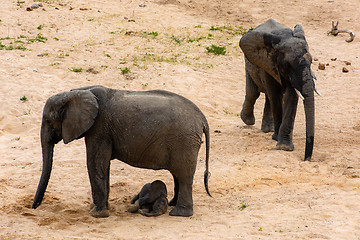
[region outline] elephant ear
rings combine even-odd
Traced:
[[[248,61],[253,64],[265,70],[269,74],[278,82],[281,84],[281,79],[278,67],[276,54],[276,45],[281,42],[281,37],[277,35],[267,32],[260,30],[255,29],[248,32],[240,39],[239,45]]]
[[[66,144],[81,136],[84,133],[92,126],[97,116],[99,107],[97,100],[94,94],[89,91],[83,90],[77,90],[68,92],[68,98],[66,103],[63,108],[62,125],[62,137],[65,144]]]
[[[294,31],[293,36],[299,38],[300,38],[304,40],[306,40],[305,38],[305,34],[303,29],[301,25],[297,24],[294,28]]]

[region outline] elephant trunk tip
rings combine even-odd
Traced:
[[[40,204],[34,202],[31,208],[34,209],[36,209]]]
[[[44,196],[44,194],[39,195],[38,192],[35,196],[33,203],[31,208],[34,209],[38,208],[41,204]]]
[[[304,161],[310,161],[312,156],[314,143],[314,136],[310,136],[312,137],[307,137],[306,141],[305,152],[305,156]]]

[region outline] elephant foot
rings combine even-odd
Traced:
[[[127,211],[131,213],[136,213],[139,209],[139,207],[135,205],[133,205],[129,207]]]
[[[172,209],[169,214],[171,216],[177,216],[188,217],[193,215],[193,209],[192,207],[176,206],[174,206],[176,207]]]
[[[264,122],[263,120],[262,124],[261,129],[264,133],[273,132],[274,132],[274,126],[273,122],[269,123],[270,122]]]
[[[90,214],[92,217],[99,218],[105,218],[110,216],[109,210],[107,209],[103,209],[99,211],[97,211],[95,205],[90,212]]]
[[[254,113],[248,114],[247,114],[242,110],[240,114],[240,116],[243,121],[246,125],[254,125],[255,123],[255,118],[253,114]]]
[[[278,150],[291,151],[295,150],[294,149],[294,145],[292,143],[288,144],[282,144],[278,143],[276,146],[277,151]]]

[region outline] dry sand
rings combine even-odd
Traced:
[[[122,0],[44,0],[41,7],[32,11],[25,10],[35,2],[26,0],[17,7],[19,1],[7,0],[0,4],[0,32],[2,45],[26,47],[26,50],[0,50],[1,65],[0,70],[0,239],[352,239],[360,239],[360,41],[358,37],[351,43],[344,42],[348,35],[328,36],[332,20],[339,20],[339,28],[347,28],[360,35],[359,1],[297,0],[245,0],[241,1],[221,0]],[[206,115],[211,127],[210,179],[209,186],[214,198],[206,196],[203,180],[205,150],[202,145],[194,183],[194,216],[187,218],[171,217],[167,214],[152,219],[126,212],[132,196],[144,183],[159,179],[167,183],[170,198],[173,194],[172,176],[166,171],[156,171],[133,168],[117,160],[111,162],[111,217],[104,219],[94,219],[88,215],[91,193],[86,167],[84,139],[66,145],[59,143],[55,148],[53,171],[44,201],[36,211],[30,208],[41,172],[42,163],[39,133],[43,106],[47,98],[57,93],[79,87],[96,84],[119,89],[139,90],[164,89],[178,93],[192,100]],[[245,125],[238,116],[243,102],[245,85],[243,54],[238,47],[240,26],[248,30],[271,17],[290,27],[299,23],[304,27],[311,52],[315,60],[312,67],[318,79],[317,86],[324,96],[316,98],[316,132],[314,154],[311,162],[303,162],[305,138],[305,126],[303,106],[299,103],[294,132],[295,151],[291,152],[277,151],[270,135],[260,132],[261,117],[264,97],[260,98],[255,106],[256,124],[250,127]],[[226,47],[226,55],[216,56],[205,51],[212,44]],[[325,70],[318,70],[319,62],[327,65]],[[210,30],[211,26],[218,27],[227,27],[217,30]],[[342,73],[343,66],[349,69],[348,73]],[[123,74],[126,67],[131,73]],[[81,68],[82,72],[69,71]],[[25,95],[28,101],[20,100]]]

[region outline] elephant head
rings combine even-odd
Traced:
[[[264,70],[276,80],[280,84],[285,87],[292,87],[304,101],[304,107],[306,118],[306,137],[305,160],[309,160],[312,155],[314,140],[314,123],[315,119],[314,112],[314,93],[315,89],[314,80],[314,75],[312,74],[311,67],[312,58],[309,52],[303,29],[300,25],[296,25],[293,30],[284,26],[272,19],[270,19],[244,35],[240,41],[240,47],[248,61]]]
[[[48,99],[44,107],[40,134],[41,140],[43,162],[42,173],[32,207],[35,209],[41,204],[50,176],[52,168],[54,145],[58,143],[61,139],[66,144],[82,136],[93,124],[98,113],[98,103],[94,94],[86,90],[76,90],[62,93],[53,96]]]

